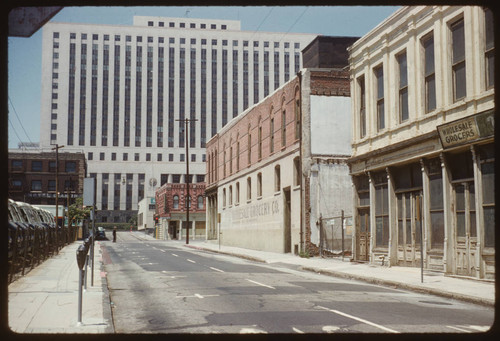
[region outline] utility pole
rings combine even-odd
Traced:
[[[190,185],[189,176],[189,123],[192,121],[197,121],[197,119],[190,119],[184,118],[186,119],[179,119],[175,121],[185,122],[185,127],[186,161],[186,177],[185,175],[186,191],[185,203],[186,209],[186,244],[189,244],[189,234],[190,222],[189,217],[190,205],[191,201],[190,198],[189,183]]]
[[[70,240],[71,234],[70,235],[71,228],[70,217],[69,213],[70,199],[70,192],[72,185],[72,179],[70,176],[68,186],[66,187],[67,193],[67,225],[68,241]]]
[[[56,232],[55,237],[56,251],[57,255],[59,251],[59,246],[58,235],[59,231],[58,210],[58,205],[59,191],[58,180],[59,172],[58,167],[59,169],[58,155],[58,151],[59,149],[64,147],[64,145],[62,146],[57,145],[59,144],[55,144],[55,147],[51,149],[56,151],[56,156],[56,205]]]

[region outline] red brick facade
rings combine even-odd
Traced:
[[[299,126],[296,118],[300,110],[299,106],[299,78],[295,77],[272,95],[250,109],[242,118],[233,123],[229,122],[226,129],[224,129],[207,143],[207,183],[209,187],[216,182],[234,174],[243,169],[247,168],[272,154],[292,146],[299,141],[300,136],[296,130]],[[269,147],[273,139],[273,150]],[[271,124],[274,128],[271,135]],[[282,118],[285,117],[284,125]],[[248,151],[250,142],[250,153]]]
[[[350,90],[349,73],[348,71],[332,70],[326,71],[315,71],[311,72],[311,95],[338,96],[350,96]]]
[[[166,183],[161,188],[156,191],[156,214],[162,217],[170,217],[172,213],[184,213],[186,205],[186,184],[174,183]],[[192,198],[190,212],[195,213],[205,213],[205,200],[204,196],[205,188],[205,183],[196,183],[190,184],[189,193],[190,197]]]
[[[55,205],[56,189],[55,185],[56,173],[56,156],[55,152],[9,152],[8,158],[9,190],[9,198],[14,200],[27,202],[32,204]],[[78,153],[58,152],[58,188],[60,204],[66,204],[66,191],[69,188],[72,195],[72,201],[77,197],[81,196],[83,192],[83,180],[86,176],[86,161],[84,153]],[[67,189],[65,185],[70,185]]]

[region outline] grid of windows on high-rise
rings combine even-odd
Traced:
[[[58,124],[60,100],[64,97],[67,115],[63,128],[68,146],[117,147],[180,148],[185,147],[185,125],[181,120],[178,125],[175,120],[188,118],[198,120],[189,124],[189,147],[194,148],[205,148],[207,140],[223,126],[251,105],[258,102],[280,86],[283,81],[290,79],[290,52],[294,55],[292,70],[296,72],[300,69],[300,43],[283,43],[271,40],[248,40],[217,36],[225,25],[216,24],[213,37],[197,38],[188,35],[181,37],[147,36],[133,33],[134,28],[125,33],[110,34],[102,28],[92,28],[93,32],[73,32],[67,33],[69,39],[60,39],[60,30],[51,32],[50,44],[52,56],[51,64],[50,143],[56,143],[60,128]],[[119,174],[97,172],[102,196],[101,210],[133,210],[136,200],[145,197],[145,175],[129,172]],[[181,153],[170,153],[163,159],[161,151],[145,152],[113,152],[94,150],[85,152],[89,161],[124,162],[132,163],[149,162],[183,162],[187,156]],[[180,23],[153,20],[153,26],[181,28]],[[67,79],[60,79],[60,60],[68,60]],[[189,160],[196,163],[205,162],[205,154],[194,153],[189,155]],[[196,28],[212,28],[211,24],[195,24]],[[169,176],[169,182],[180,182],[179,176]],[[68,90],[65,95],[61,94],[61,81]],[[184,28],[193,28],[194,23],[185,23]],[[203,181],[203,175],[196,175],[197,182]],[[117,221],[115,216],[106,219]],[[239,169],[239,159],[235,164]]]
[[[135,109],[135,147],[141,147],[141,123],[142,95],[142,47],[137,45],[136,54],[136,93],[135,100],[136,98]],[[137,37],[138,42],[142,41],[142,37]]]

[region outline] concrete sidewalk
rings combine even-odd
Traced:
[[[362,263],[350,262],[347,257],[343,262],[341,258],[322,258],[316,257],[304,258],[294,255],[259,251],[227,246],[221,246],[217,244],[199,240],[190,240],[190,244],[184,246],[186,247],[230,255],[270,264],[275,263],[282,263],[297,266],[301,269],[338,277],[358,280],[422,293],[426,293],[473,303],[489,306],[495,306],[495,285],[494,281],[447,276],[442,273],[424,270],[423,284],[421,281],[421,267],[384,267]]]
[[[11,283],[8,287],[8,324],[11,330],[16,333],[108,333],[114,333],[105,274],[101,270],[102,260],[100,242],[95,241],[94,272],[94,283],[91,287],[91,267],[88,268],[87,281],[87,289],[82,292],[82,323],[78,325],[78,292],[79,270],[76,259],[76,249],[83,243],[79,241],[66,246],[56,255],[46,260],[24,276]]]

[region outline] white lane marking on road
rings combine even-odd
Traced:
[[[178,276],[170,275],[172,276],[167,276],[173,279],[180,278],[184,278],[188,276]],[[168,274],[169,272],[164,270],[160,272],[163,272],[161,273]]]
[[[196,262],[190,259],[187,259],[187,261],[192,263],[196,263]]]
[[[358,321],[364,323],[391,333],[401,333],[397,331],[372,322],[366,320],[352,315],[347,314],[337,310],[326,308],[327,307],[318,306],[318,308],[332,312],[339,315],[353,319]]]
[[[460,331],[460,332],[471,333],[471,331],[464,329],[452,326],[445,326],[451,329],[454,329]]]
[[[337,331],[341,328],[337,326],[324,326],[323,325],[322,330],[327,333],[332,333]]]
[[[165,250],[161,250],[160,248],[160,251],[165,253],[166,251]]]
[[[294,332],[295,330],[295,332],[300,334],[304,334],[304,332],[294,327],[292,328]]]
[[[218,272],[222,272],[222,273],[225,271],[212,267],[208,267],[211,269]]]
[[[248,279],[245,279],[248,281],[258,285],[272,289],[276,289],[276,288],[262,283]]]
[[[186,296],[175,296],[178,298],[198,298],[202,299],[208,297],[216,297],[221,296],[217,294],[211,295],[203,295],[196,293],[194,295]]]
[[[240,334],[255,334],[262,333],[267,334],[267,332],[263,330],[256,328],[243,328],[240,330]]]
[[[490,326],[484,326],[472,325],[468,325],[467,327],[483,332],[489,331],[488,330],[492,327]]]
[[[178,257],[180,257],[176,254],[172,253],[173,256]]]

